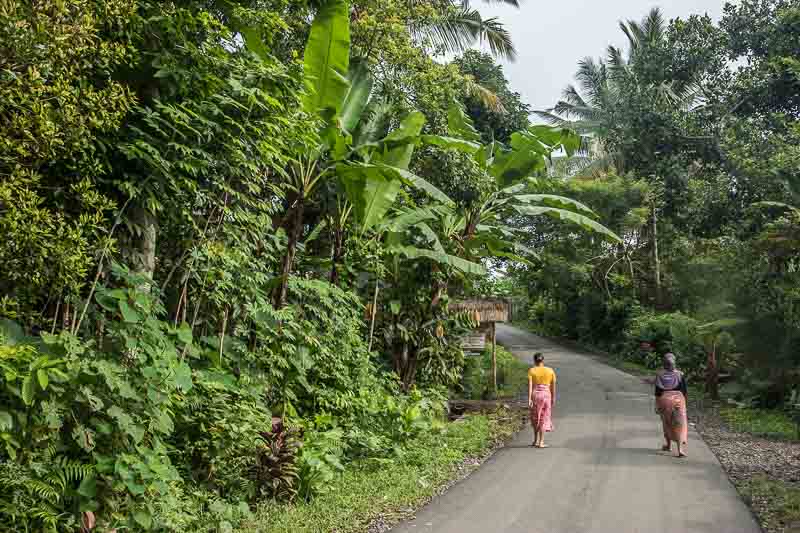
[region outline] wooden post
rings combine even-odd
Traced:
[[[497,376],[496,353],[496,322],[492,321],[492,326],[492,379],[494,395],[495,399],[497,399],[498,388],[497,387]]]

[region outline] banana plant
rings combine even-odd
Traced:
[[[479,257],[504,257],[519,261],[533,252],[516,244],[518,230],[504,223],[512,216],[545,216],[574,224],[584,230],[594,232],[611,242],[620,243],[621,239],[612,231],[597,221],[597,216],[588,206],[564,196],[537,193],[542,187],[538,179],[533,176],[544,171],[551,154],[559,150],[571,154],[580,147],[580,137],[569,130],[547,126],[535,126],[513,134],[508,147],[496,142],[481,145],[480,136],[459,103],[453,102],[448,113],[448,136],[425,135],[421,141],[444,148],[458,150],[472,155],[480,170],[495,180],[496,188],[467,206],[458,207],[452,202],[445,202],[437,210],[441,215],[439,222],[440,231],[444,238],[457,244],[460,257],[475,259]]]
[[[372,78],[364,61],[351,57],[350,28],[350,9],[348,0],[326,0],[321,3],[311,26],[304,53],[304,82],[306,93],[303,103],[304,112],[319,119],[319,146],[294,161],[283,185],[286,192],[287,207],[285,215],[278,225],[287,231],[287,247],[282,263],[279,284],[274,296],[274,305],[279,308],[285,303],[288,280],[304,224],[305,207],[323,183],[334,181],[342,186],[345,198],[338,201],[339,209],[331,224],[335,242],[341,243],[334,251],[331,278],[335,276],[337,250],[341,251],[343,227],[351,213],[355,216],[363,234],[381,218],[393,204],[402,184],[419,186],[421,180],[405,175],[409,162],[425,121],[423,114],[415,112],[406,117],[397,129],[380,139],[367,135],[354,136],[361,124],[372,93]],[[243,28],[240,32],[248,49],[268,60],[267,48],[253,29]]]

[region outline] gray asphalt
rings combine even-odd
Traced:
[[[498,341],[528,363],[534,351],[543,351],[547,364],[556,370],[558,377],[558,397],[554,412],[555,431],[547,436],[548,449],[531,449],[532,432],[528,426],[506,447],[500,450],[478,470],[418,512],[415,519],[397,526],[392,533],[488,533],[667,533],[690,532],[727,533],[757,533],[761,531],[712,453],[693,430],[689,432],[689,457],[681,460],[660,452],[660,424],[653,410],[651,388],[638,379],[572,350],[509,326],[497,326]]]

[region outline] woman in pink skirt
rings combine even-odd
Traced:
[[[553,430],[552,417],[552,409],[555,404],[556,384],[556,374],[551,368],[544,366],[544,356],[540,353],[535,353],[534,358],[535,366],[528,371],[529,386],[528,391],[528,402],[530,413],[530,419],[534,435],[532,446],[540,448],[546,448],[544,441],[544,434]]]
[[[675,442],[677,446],[677,457],[684,457],[688,438],[687,401],[687,384],[682,372],[676,369],[675,356],[671,353],[667,353],[663,359],[663,370],[659,371],[655,380],[656,411],[661,416],[663,432],[665,443],[662,447],[662,451],[671,451],[671,442]]]

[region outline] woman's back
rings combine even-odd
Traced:
[[[556,376],[554,371],[549,367],[541,365],[530,368],[528,372],[528,377],[532,380],[534,385],[550,385],[556,381]]]

